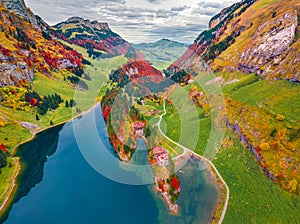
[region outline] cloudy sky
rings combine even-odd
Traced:
[[[54,0],[50,1],[46,0],[25,0],[26,4],[31,8],[34,13],[40,16],[51,25],[53,25],[72,16],[79,16],[86,19],[96,20],[109,23],[111,29],[127,40],[134,43],[149,42],[164,38],[182,42],[189,44],[198,36],[200,32],[207,28],[209,20],[212,16],[216,14],[223,8],[237,1],[238,0],[227,0],[223,1],[213,0],[207,0],[203,1],[199,0],[63,0]]]

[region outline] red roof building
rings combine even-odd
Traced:
[[[153,156],[157,164],[162,165],[167,164],[168,160],[168,151],[164,148],[160,146],[158,146],[153,148]]]
[[[145,124],[142,122],[134,122],[133,125],[134,130],[137,131],[135,130],[140,130],[144,128]]]

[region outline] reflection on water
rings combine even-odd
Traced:
[[[194,224],[202,224],[209,223],[213,215],[213,213],[220,196],[216,184],[211,176],[208,170],[199,170],[199,159],[191,158],[185,165],[178,174],[181,184],[181,194],[177,201],[179,208],[179,213],[177,216],[173,216],[168,213],[166,209],[164,209],[165,205],[162,201],[156,200],[158,205],[159,211],[159,223],[185,224],[187,223]]]
[[[62,128],[62,125],[48,130],[44,132],[39,134],[35,139],[35,140],[21,146],[18,150],[17,156],[21,156],[21,160],[24,165],[24,168],[22,174],[19,179],[20,186],[19,186],[15,201],[16,202],[22,197],[26,196],[35,185],[42,181],[43,177],[44,169],[44,165],[47,161],[47,157],[48,157],[54,154],[56,150],[59,136],[59,132]]]
[[[182,193],[177,201],[180,207],[178,216],[170,215],[168,209],[161,196],[153,191],[153,185],[145,186],[133,186],[116,183],[102,176],[91,168],[80,152],[74,134],[72,123],[68,123],[63,127],[57,127],[40,134],[32,141],[20,147],[18,153],[25,165],[24,171],[20,178],[20,186],[12,208],[5,223],[10,224],[28,223],[32,224],[39,223],[47,224],[54,223],[126,223],[134,224],[147,223],[151,224],[160,223],[180,224],[191,223],[208,223],[211,217],[219,195],[215,184],[212,179],[207,177],[208,172],[199,170],[199,163],[192,158],[182,169],[185,174],[178,174],[181,182],[181,189]],[[147,151],[140,150],[133,162],[145,164]],[[106,130],[104,122],[98,118],[99,131]],[[85,119],[75,121],[84,127]],[[100,133],[101,138],[107,138],[106,133]],[[89,113],[84,116],[92,116],[94,113]],[[144,142],[139,142],[142,149]],[[108,148],[101,148],[102,151]]]

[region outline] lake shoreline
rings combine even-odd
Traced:
[[[5,219],[9,212],[14,202],[14,199],[18,190],[20,186],[19,178],[22,173],[24,169],[24,165],[21,160],[21,157],[12,157],[18,159],[17,163],[18,169],[13,179],[13,187],[9,189],[10,193],[5,199],[3,203],[0,208],[0,221],[6,220]],[[18,144],[15,148],[15,152],[16,154],[19,148],[19,147],[33,140],[40,134],[48,130],[56,127],[65,125],[65,124],[81,117],[93,109],[100,103],[96,102],[90,109],[79,114],[71,118],[54,125],[45,128],[37,131],[33,134],[30,138],[23,142]],[[208,171],[210,178],[216,178],[217,187],[222,191],[220,184],[221,183],[217,180],[217,176],[213,169],[209,166]],[[213,211],[212,215],[216,215],[215,214],[220,208],[223,203],[223,199],[224,199],[222,192],[221,191],[221,196],[219,201],[216,205],[214,210]],[[198,158],[202,159],[200,155],[194,153],[193,155]],[[213,218],[212,221],[214,221]]]
[[[210,224],[211,223],[219,223],[221,217],[221,213],[224,209],[224,207],[226,199],[226,188],[224,184],[217,174],[216,172],[211,165],[211,164],[204,160],[202,156],[194,152],[192,153],[187,152],[184,156],[186,158],[197,160],[200,162],[205,162],[206,165],[202,168],[207,171],[205,173],[207,179],[214,183],[220,195],[220,197],[218,200],[212,213],[211,220]]]
[[[215,223],[219,223],[220,219],[220,214],[217,213],[223,210],[223,205],[224,207],[226,197],[224,197],[225,193],[224,191],[225,187],[224,185],[210,164],[205,161],[201,156],[196,153],[194,153],[191,158],[192,158],[196,159],[200,161],[204,161],[206,164],[205,168],[207,172],[206,173],[206,178],[215,184],[217,189],[218,189],[220,196],[216,204],[211,217],[210,223],[215,224]]]
[[[23,165],[21,161],[21,159],[22,158],[13,156],[10,158],[15,158],[19,161],[15,164],[18,166],[18,171],[14,173],[15,175],[13,179],[13,185],[11,189],[9,189],[9,195],[5,198],[3,203],[1,204],[0,211],[0,222],[4,220],[1,220],[6,216],[13,203],[15,197],[19,187],[19,182],[18,178],[22,173],[24,169]],[[81,117],[87,113],[95,107],[99,102],[98,102],[93,105],[92,105],[90,109],[79,114],[64,121],[58,123],[39,130],[33,133],[31,137],[23,142],[22,142],[15,146],[13,150],[15,155],[17,152],[19,147],[35,139],[37,135],[38,135],[53,128],[65,125],[65,124]]]

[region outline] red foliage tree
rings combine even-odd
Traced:
[[[173,177],[171,181],[170,185],[177,190],[179,189],[179,182],[177,178],[178,177]]]
[[[0,144],[0,150],[5,153],[7,150],[6,146],[2,144]]]

